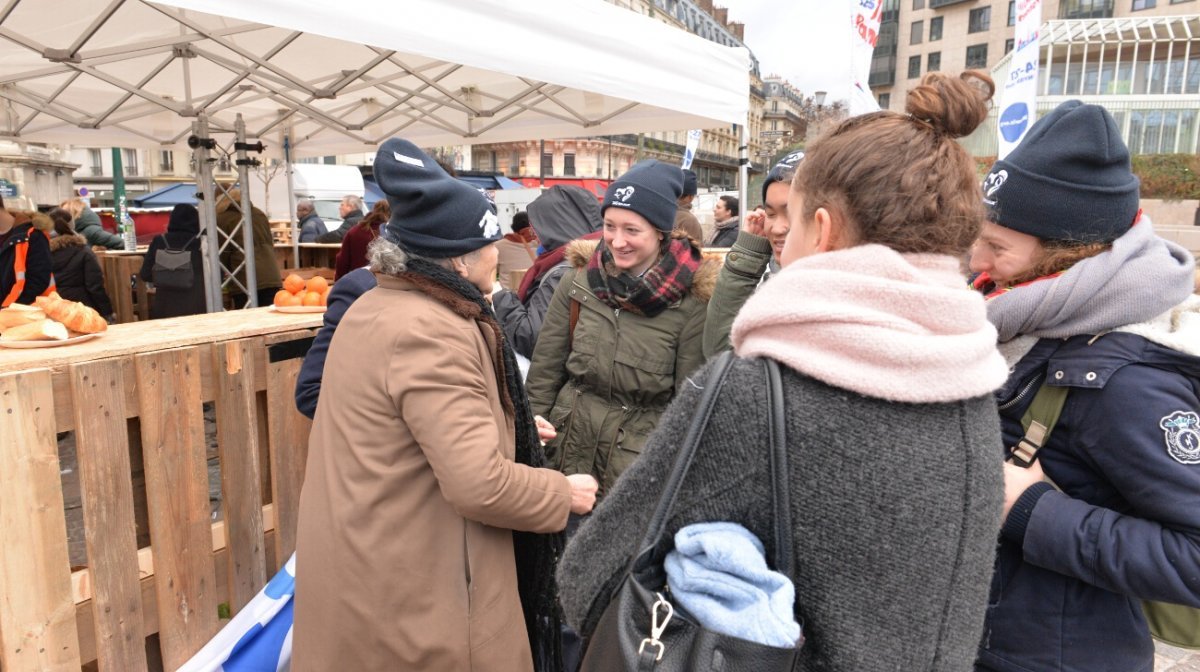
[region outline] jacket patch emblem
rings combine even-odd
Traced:
[[[1176,411],[1160,420],[1160,427],[1165,431],[1165,439],[1169,455],[1177,461],[1183,464],[1200,464],[1200,415],[1194,412]]]

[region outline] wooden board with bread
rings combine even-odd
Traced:
[[[34,306],[14,304],[0,311],[0,346],[12,343],[22,343],[42,341],[66,344],[77,342],[76,337],[101,333],[107,330],[107,323],[97,311],[81,303],[64,299],[54,292],[48,296],[36,298]]]

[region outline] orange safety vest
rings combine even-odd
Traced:
[[[26,274],[26,265],[28,250],[28,238],[15,244],[15,255],[13,268],[15,275],[15,282],[10,292],[0,304],[0,308],[8,307],[17,299],[24,290]],[[53,273],[51,273],[48,287],[40,296],[47,296],[56,290],[56,286]],[[31,227],[29,234],[39,233],[43,235],[47,234]]]

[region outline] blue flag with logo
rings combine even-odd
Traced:
[[[290,670],[295,582],[295,555],[293,554],[285,565],[255,597],[239,611],[229,623],[204,647],[177,671],[179,672],[286,672]]]

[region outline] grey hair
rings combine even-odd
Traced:
[[[356,195],[345,195],[341,202],[348,204],[361,211],[364,210],[364,202],[362,198]]]
[[[297,200],[296,205],[297,209],[304,208],[311,210],[315,207],[312,200],[308,198],[302,198]]]
[[[411,259],[419,259],[440,266],[449,270],[453,270],[453,258],[432,258],[421,256],[405,250],[395,243],[383,237],[379,237],[370,243],[367,250],[367,254],[370,270],[382,274],[396,276],[407,271],[407,265]],[[481,249],[460,256],[468,265],[473,264],[481,254]]]

